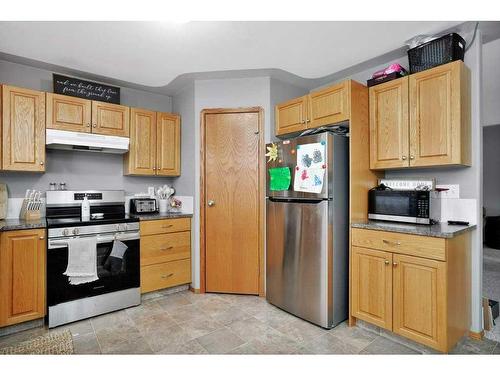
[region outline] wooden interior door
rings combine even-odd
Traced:
[[[163,176],[180,176],[180,161],[181,139],[180,116],[175,114],[167,113],[157,113],[157,174]]]
[[[45,316],[45,294],[46,264],[45,259],[46,255],[44,230],[21,230],[1,233],[0,260],[0,326],[11,325]]]
[[[461,106],[460,97],[460,61],[441,66],[411,75],[409,79],[410,105],[410,166],[419,167],[452,164],[460,163],[460,110]]]
[[[47,93],[46,122],[46,127],[52,129],[91,133],[91,102],[90,100],[64,95],[49,93]]]
[[[2,137],[3,159],[2,164],[4,170],[23,171],[41,172],[45,171],[45,93],[33,90],[25,89],[4,85],[2,89],[3,131]]]
[[[129,126],[130,108],[125,106],[115,104],[96,101],[92,101],[92,133],[116,136],[129,137]]]
[[[221,110],[221,112],[203,112],[204,140],[204,173],[203,206],[204,227],[206,291],[247,294],[259,294],[259,250],[261,234],[260,219],[261,208],[259,156],[261,152],[260,147],[260,130],[261,114],[260,110],[242,111]]]
[[[156,175],[156,113],[152,111],[135,108],[131,108],[130,113],[130,139],[129,152],[124,155],[124,170],[125,174],[134,175]]]
[[[280,104],[276,105],[275,112],[276,135],[280,135],[302,131],[306,129],[307,111],[307,106],[308,98],[307,95],[302,97],[296,98]]]
[[[389,330],[392,328],[392,254],[388,252],[352,246],[352,268],[351,305],[352,311],[352,315],[368,322]]]
[[[309,128],[313,128],[333,124],[344,121],[349,120],[349,81],[345,81],[341,83],[309,94],[309,113],[307,122]]]
[[[399,79],[374,86],[369,89],[370,127],[370,169],[400,168],[409,166],[409,133],[408,96],[408,77],[404,77]]]
[[[393,281],[393,332],[409,338],[413,340],[440,350],[446,351],[446,263],[417,257],[394,254],[393,259],[394,264]]]

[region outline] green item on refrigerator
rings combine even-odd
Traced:
[[[279,191],[288,190],[290,186],[291,180],[291,175],[289,167],[278,167],[274,168],[269,168],[270,182],[270,191]]]

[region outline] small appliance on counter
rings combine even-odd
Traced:
[[[130,201],[130,214],[153,214],[158,213],[157,199],[151,198],[142,197],[140,198],[132,198]]]
[[[418,224],[424,224],[429,225],[440,221],[440,206],[431,195],[434,185],[434,180],[381,180],[378,185],[370,190],[368,194],[368,219]]]

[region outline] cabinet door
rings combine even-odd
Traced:
[[[91,133],[90,123],[91,121],[91,101],[89,100],[69,96],[50,93],[47,93],[46,127],[52,129]]]
[[[429,166],[446,165],[470,164],[468,149],[470,142],[470,123],[467,112],[462,115],[462,111],[468,112],[468,107],[471,99],[465,100],[460,96],[469,97],[461,89],[461,75],[465,68],[460,60],[409,76],[410,105],[410,166],[421,167]]]
[[[124,156],[125,164],[125,174],[138,175],[155,175],[156,169],[156,139],[157,135],[156,128],[156,113],[151,111],[135,108],[131,108],[130,113],[130,141],[129,152]]]
[[[157,113],[157,175],[168,176],[180,176],[180,158],[181,140],[180,135],[181,131],[180,124],[180,116],[178,115],[167,113]]]
[[[345,81],[345,82],[326,88],[322,90],[310,93],[309,98],[309,115],[307,121],[309,128],[313,128],[345,121],[349,119],[349,81]]]
[[[446,263],[442,262],[415,257],[395,254],[393,259],[394,263],[393,272],[393,332],[439,350],[446,351]]]
[[[3,169],[15,171],[28,171],[41,172],[45,171],[45,93],[37,91],[8,86],[4,85],[2,90],[3,128]]]
[[[129,123],[130,111],[129,107],[120,105],[96,101],[92,101],[92,133],[107,135],[129,137]]]
[[[280,135],[302,131],[306,129],[307,109],[307,95],[302,97],[293,99],[277,105],[275,109],[276,135]]]
[[[15,324],[45,316],[45,284],[46,274],[45,269],[46,265],[45,230],[23,230],[5,232],[1,234],[0,261],[0,326]]]
[[[387,252],[370,249],[356,247],[352,247],[352,276],[351,303],[352,315],[368,322],[389,330],[391,330],[392,326],[392,254]]]
[[[408,77],[404,77],[399,79],[371,87],[369,91],[370,125],[370,169],[400,168],[409,166],[409,143],[408,88]]]

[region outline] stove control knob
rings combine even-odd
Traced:
[[[64,228],[62,232],[63,236],[68,236],[70,234],[69,229],[66,228],[65,230]]]
[[[79,229],[78,228],[74,228],[73,231],[73,233],[74,235],[78,235],[79,233]]]

